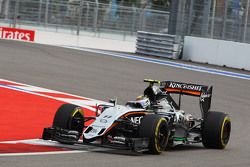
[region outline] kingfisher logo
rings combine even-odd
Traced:
[[[4,27],[0,27],[0,38],[3,39],[8,39],[17,40],[33,42],[35,37],[35,31],[29,30],[20,29]]]
[[[197,85],[188,84],[184,83],[180,83],[170,82],[169,87],[170,88],[174,88],[188,90],[201,91],[202,87],[203,86]]]

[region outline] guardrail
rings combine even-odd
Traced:
[[[141,31],[138,31],[137,33],[136,52],[137,53],[153,56],[164,57],[168,58],[177,59],[181,56],[180,55],[182,48],[182,40],[181,36],[173,35],[158,33],[153,33]]]

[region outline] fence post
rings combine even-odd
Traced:
[[[13,28],[16,28],[17,18],[18,20],[19,6],[19,1],[21,0],[16,0],[15,7],[14,15],[13,22]]]
[[[193,12],[194,0],[191,0],[190,5],[189,13],[188,20],[188,35],[192,34],[191,33],[192,23],[193,18],[192,20],[193,16],[192,18]]]
[[[177,24],[178,13],[181,11],[178,11],[179,4],[179,0],[171,0],[170,15],[169,20],[168,33],[171,34],[176,34],[177,25],[178,23]]]
[[[49,1],[51,0],[46,0],[46,4],[45,13],[45,27],[48,23],[48,19],[49,5]]]
[[[143,30],[146,30],[146,26],[147,16],[147,10],[148,10],[150,9],[145,9],[145,7],[142,11],[142,16],[141,21],[142,19],[142,25],[141,23],[142,27],[141,29]]]
[[[44,0],[40,0],[39,5],[38,18],[38,24],[42,23],[41,22],[41,17],[42,5],[42,1]]]
[[[136,26],[137,28],[136,23],[136,12],[137,12],[135,7],[133,7],[132,11],[133,13],[132,18],[131,31],[131,36],[135,30],[136,32]]]
[[[205,38],[208,34],[209,20],[210,10],[211,4],[211,0],[204,0],[204,6],[203,15],[202,28],[201,32],[202,36],[205,36]]]
[[[80,29],[82,17],[83,5],[83,0],[81,0],[80,3],[80,7],[78,15],[78,19],[77,28],[77,35],[78,37],[80,33]]]
[[[246,42],[247,29],[248,21],[249,10],[250,0],[247,0],[246,8],[245,15],[244,29],[243,36],[243,42]]]
[[[94,9],[95,13],[94,18],[94,31],[96,34],[97,28],[98,16],[99,6],[99,2],[100,1],[96,0],[95,4],[96,3],[95,11]]]
[[[226,31],[225,33],[226,30],[227,16],[228,0],[225,0],[224,13],[223,22],[222,35],[222,39],[225,39],[225,35]]]
[[[183,35],[185,34],[184,29],[185,29],[184,25],[185,13],[186,15],[185,10],[186,10],[185,6],[187,2],[186,0],[183,0],[179,1],[178,11],[177,18],[176,34],[179,35]]]
[[[142,9],[138,11],[140,12],[139,16],[139,25],[138,29],[141,31],[143,31],[145,27],[145,13],[146,15],[145,9]]]
[[[4,19],[7,20],[8,20],[9,16],[9,10],[10,2],[9,1],[11,0],[7,0],[5,1],[4,10]]]
[[[214,28],[215,18],[216,8],[217,0],[213,0],[213,4],[212,15],[211,28],[210,37],[213,38],[214,36]]]
[[[89,2],[86,2],[86,8],[85,21],[85,29],[87,29],[89,25],[89,11],[90,9]]]

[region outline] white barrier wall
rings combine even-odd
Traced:
[[[136,49],[136,40],[132,41],[128,41],[116,40],[108,39],[93,37],[79,36],[71,34],[58,33],[54,32],[42,31],[36,30],[35,39],[35,43],[45,44],[54,45],[63,45],[76,46],[89,48],[105,50],[116,51],[126,52],[130,52],[134,53]]]
[[[186,36],[184,40],[184,44],[183,59],[188,60],[190,60],[196,62],[206,63],[223,66],[232,67],[234,68],[250,70],[250,44],[241,43],[237,42],[227,41],[211,39],[194,37]]]

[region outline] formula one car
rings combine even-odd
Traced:
[[[63,104],[57,111],[55,115],[52,127],[44,128],[43,139],[48,140],[54,140],[66,144],[72,144],[79,143],[81,136],[83,140],[82,144],[131,150],[137,152],[148,152],[154,154],[159,154],[168,147],[173,147],[179,145],[198,143],[202,143],[207,148],[224,149],[229,141],[231,128],[231,121],[227,114],[220,112],[210,111],[212,92],[212,87],[201,85],[184,83],[169,81],[160,81],[145,79],[144,81],[150,84],[145,90],[144,95],[137,98],[136,100],[127,102],[125,106],[116,104],[116,100],[111,100],[109,104],[100,105],[96,106],[96,113],[99,113],[94,117],[85,117],[84,112],[81,107],[71,104]],[[199,97],[199,101],[201,110],[201,118],[195,118],[190,114],[184,112],[181,108],[181,95],[186,95]],[[171,94],[179,94],[179,100],[178,105],[173,98]],[[85,123],[92,120],[89,126],[85,126]],[[157,87],[155,84],[159,84]]]

